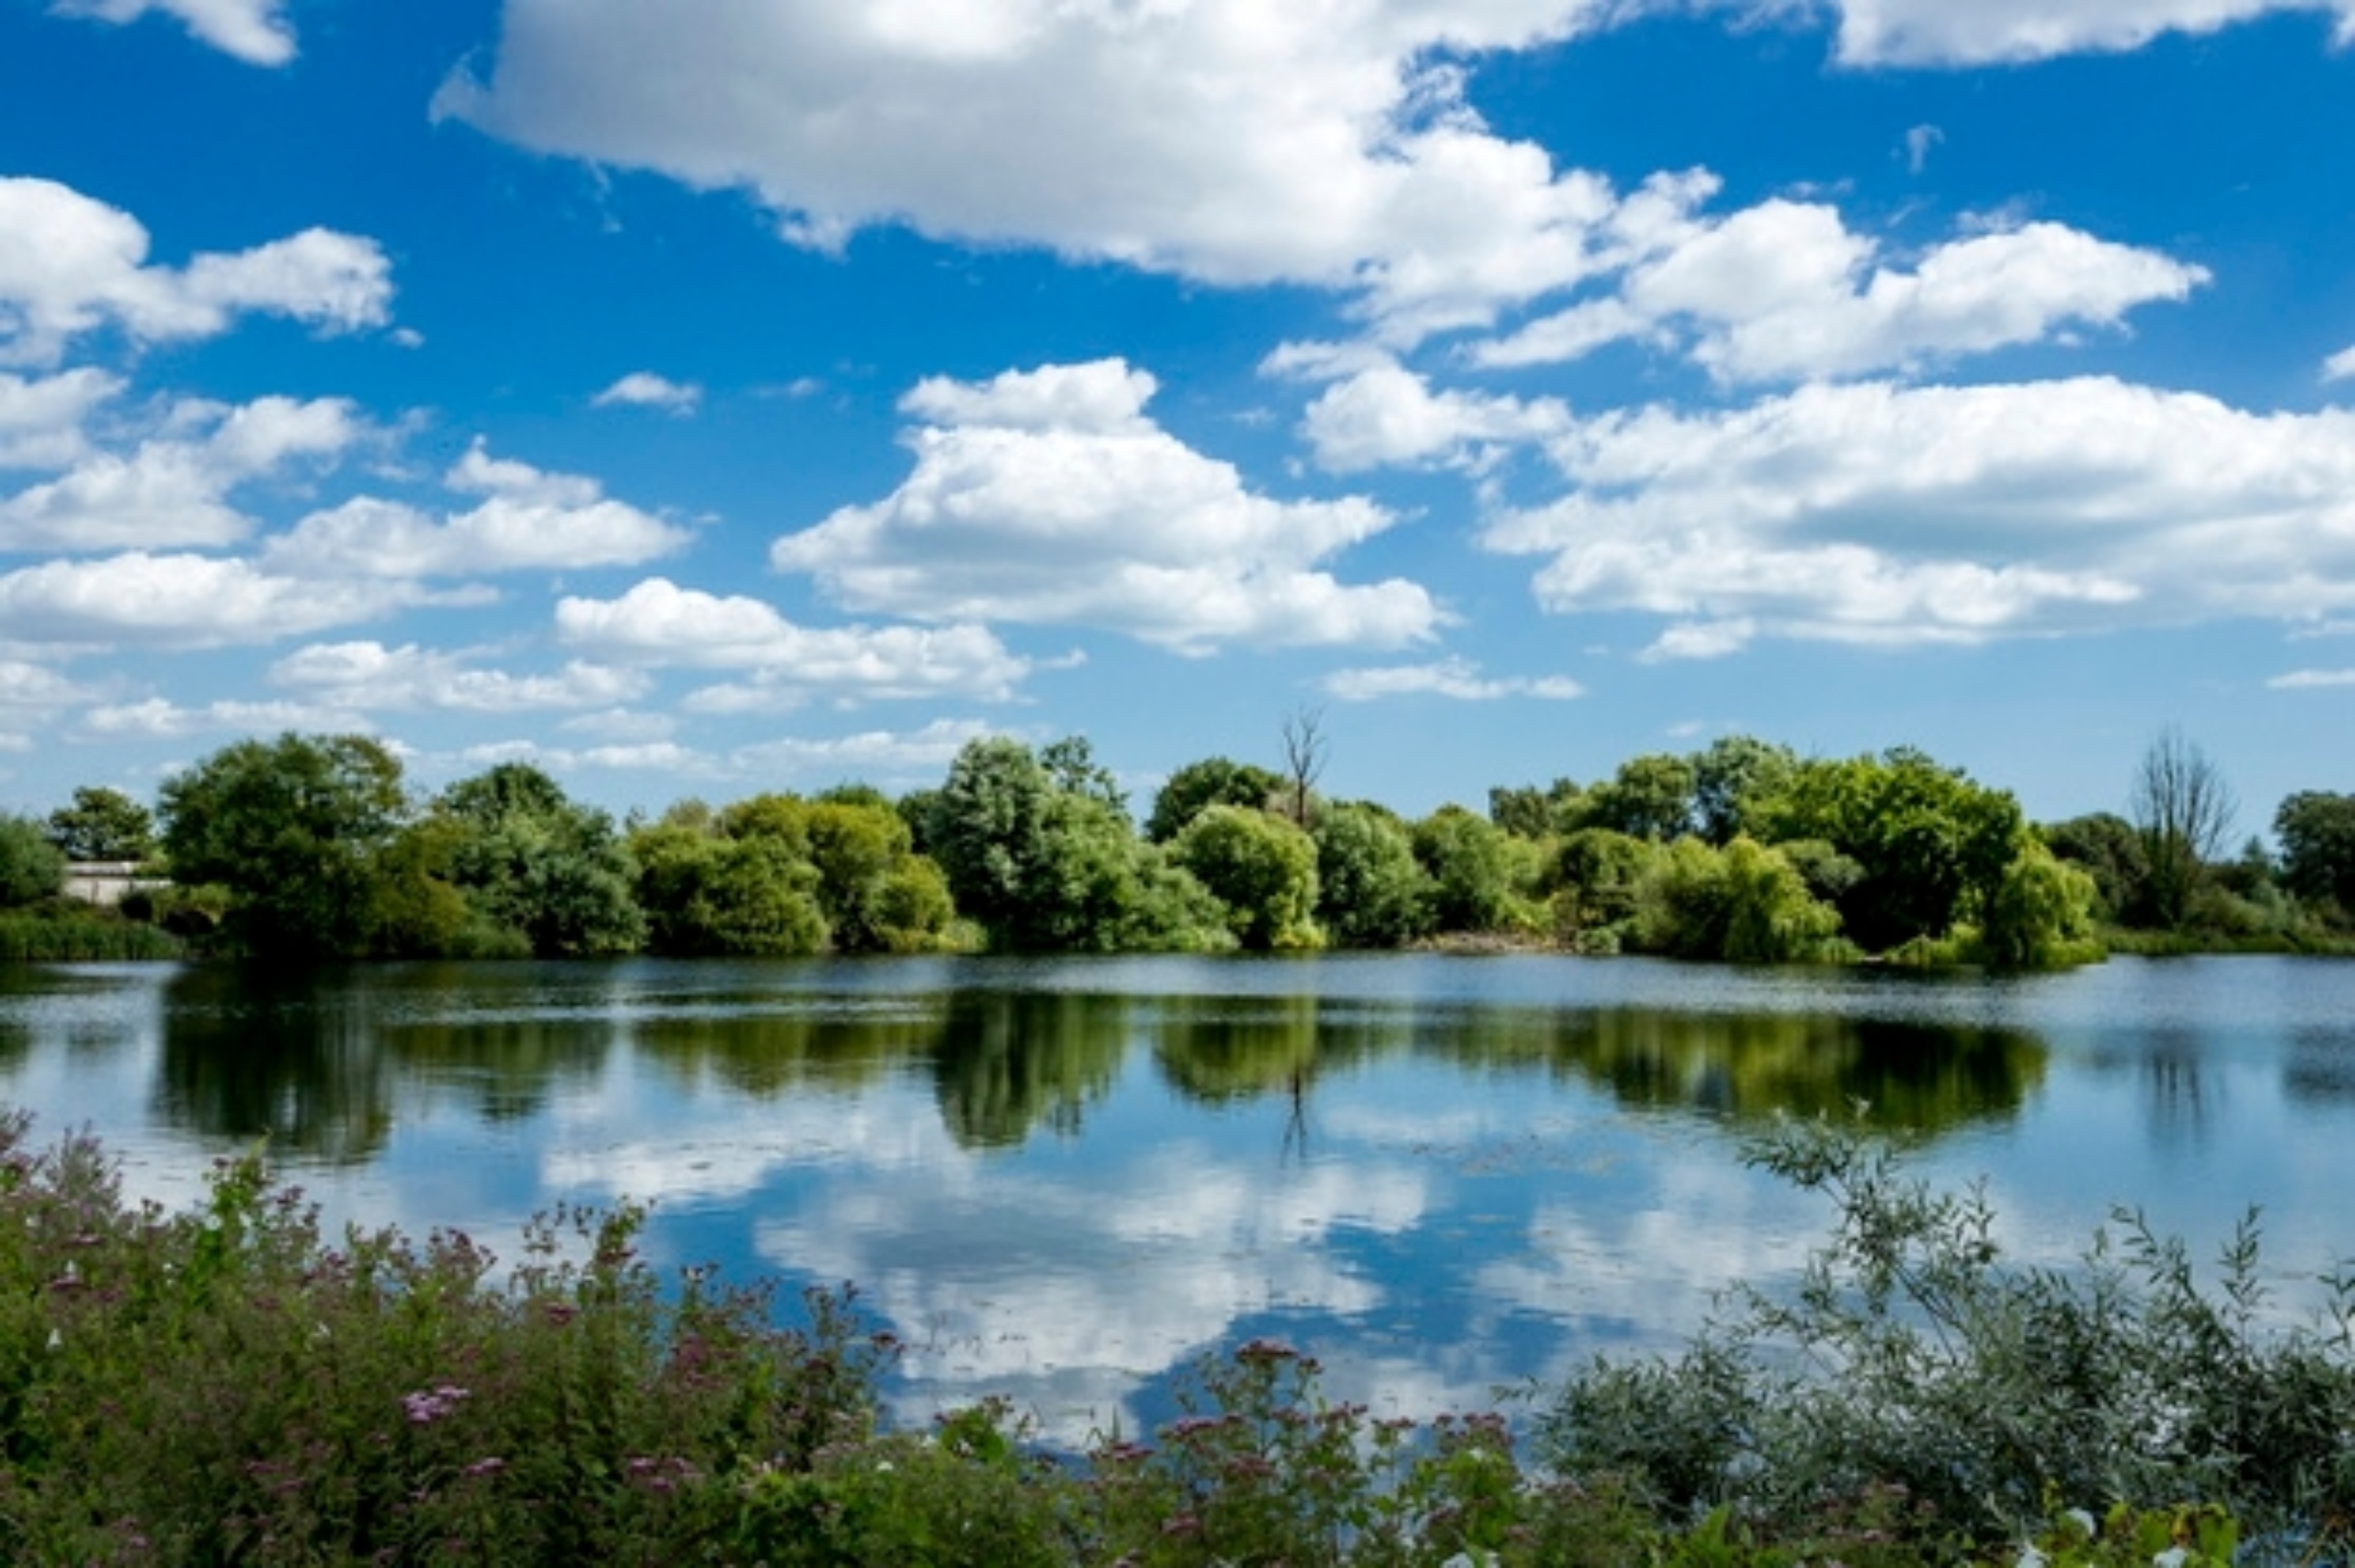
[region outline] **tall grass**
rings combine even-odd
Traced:
[[[175,959],[182,955],[183,946],[176,938],[151,925],[93,914],[10,914],[0,915],[0,962],[69,962]]]

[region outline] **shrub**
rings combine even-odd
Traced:
[[[2019,1538],[2051,1514],[2051,1499],[2207,1499],[2276,1542],[2346,1533],[2355,1512],[2355,1268],[2328,1279],[2328,1312],[2307,1329],[2268,1330],[2253,1222],[2225,1247],[2217,1286],[2200,1289],[2181,1242],[2156,1237],[2137,1214],[2120,1213],[2073,1269],[2006,1265],[1983,1192],[1940,1193],[1902,1174],[1891,1150],[1848,1128],[1817,1121],[1789,1123],[1752,1146],[1750,1160],[1833,1202],[1836,1225],[1787,1298],[1738,1288],[1724,1317],[1677,1357],[1594,1364],[1574,1377],[1540,1425],[1542,1452],[1567,1475],[1620,1475],[1667,1520],[1721,1505],[1785,1531],[1872,1487],[1902,1486],[1945,1531],[1978,1542]]]

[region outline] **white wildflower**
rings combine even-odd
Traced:
[[[2157,1553],[2152,1560],[2154,1568],[2182,1568],[2190,1555],[2188,1549],[2181,1546],[2174,1546]]]

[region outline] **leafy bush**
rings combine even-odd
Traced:
[[[1891,1150],[1848,1128],[1817,1121],[1788,1124],[1751,1147],[1751,1161],[1833,1201],[1836,1226],[1788,1298],[1737,1289],[1723,1318],[1676,1357],[1594,1364],[1572,1378],[1540,1425],[1542,1451],[1565,1474],[1623,1476],[1668,1520],[1717,1506],[1787,1531],[1871,1487],[1902,1486],[1944,1530],[1970,1540],[2017,1539],[2051,1513],[2051,1499],[2207,1499],[2276,1542],[2348,1533],[2355,1506],[2355,1268],[2328,1279],[2328,1311],[2307,1329],[2270,1329],[2253,1221],[2225,1248],[2216,1286],[2201,1290],[2180,1242],[2156,1237],[2137,1215],[2122,1212],[2072,1269],[2007,1265],[1982,1192],[1942,1194],[1902,1174]]]

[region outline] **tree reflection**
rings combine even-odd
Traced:
[[[2291,1036],[2285,1073],[2285,1091],[2293,1101],[2318,1104],[2355,1104],[2355,1030],[2311,1028],[2297,1029]]]
[[[1473,1069],[1536,1069],[1600,1088],[1627,1107],[1697,1111],[1734,1119],[1839,1112],[1862,1100],[1890,1127],[1934,1134],[1973,1121],[2009,1118],[2043,1075],[2048,1056],[2041,1044],[2024,1033],[1797,1014],[1702,1014],[1644,1009],[1580,1011],[1320,1003],[1312,998],[1170,999],[1156,1005],[1156,1059],[1173,1087],[1206,1104],[1290,1093],[1298,1100],[1333,1066],[1411,1051]]]
[[[165,987],[156,1100],[157,1119],[214,1140],[266,1141],[274,1156],[299,1155],[336,1164],[363,1162],[380,1151],[392,1123],[392,1071],[379,1047],[368,990],[337,969],[287,973],[244,966],[194,966],[176,973]]]
[[[953,993],[934,1054],[935,1089],[945,1128],[954,1140],[965,1148],[993,1149],[1018,1146],[1042,1124],[1064,1138],[1079,1133],[1085,1110],[1110,1092],[1129,1042],[1135,1000],[1119,995],[970,991]]]
[[[708,1076],[743,1095],[766,1100],[808,1086],[857,1088],[878,1081],[930,1049],[942,1030],[936,1004],[927,997],[891,1001],[817,995],[796,996],[782,1005],[774,995],[712,998],[694,1012],[658,1014],[632,1025],[631,1037],[639,1054],[662,1065],[687,1086]]]
[[[591,1080],[606,1059],[614,1030],[608,1021],[559,1018],[462,1019],[400,1023],[385,1031],[384,1045],[405,1074],[460,1091],[486,1121],[520,1121],[540,1111],[559,1085]]]

